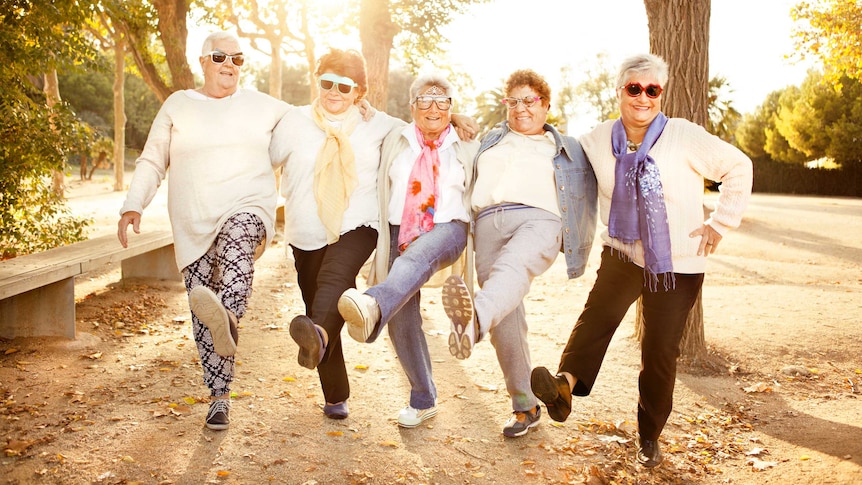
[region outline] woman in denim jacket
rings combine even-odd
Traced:
[[[451,321],[450,352],[459,359],[469,358],[475,343],[490,333],[512,402],[514,413],[502,430],[506,437],[522,436],[539,423],[540,410],[537,399],[530,387],[531,364],[527,339],[528,330],[523,301],[529,290],[532,279],[548,270],[561,250],[565,254],[569,279],[583,275],[595,232],[597,213],[597,192],[595,176],[579,144],[574,138],[561,136],[553,127],[545,123],[550,104],[550,88],[543,78],[531,70],[520,70],[512,74],[506,82],[504,102],[508,109],[507,121],[483,137],[474,167],[474,183],[471,201],[474,214],[475,264],[480,289],[472,296],[471,286],[454,274],[444,283],[442,303]]]

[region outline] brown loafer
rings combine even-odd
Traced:
[[[545,367],[538,367],[533,369],[531,376],[531,388],[536,397],[545,404],[549,415],[554,421],[563,422],[567,419],[571,411],[571,401],[572,395],[568,382],[565,377],[559,375],[555,376],[550,373]]]

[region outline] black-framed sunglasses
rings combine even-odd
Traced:
[[[338,83],[330,80],[319,79],[319,84],[320,88],[325,91],[328,91],[336,87],[339,92],[343,94],[349,94],[353,90],[354,86],[347,84]]]
[[[216,64],[222,64],[229,58],[234,66],[241,67],[244,63],[244,58],[243,54],[237,54],[231,55],[221,52],[217,51],[213,51],[204,57],[210,57],[211,61]]]
[[[638,83],[628,83],[623,88],[628,96],[635,98],[639,96],[643,92],[645,92],[647,97],[653,99],[658,97],[663,93],[663,89],[660,85],[652,84],[645,87]]]
[[[436,104],[437,108],[442,111],[448,111],[451,107],[452,101],[451,97],[443,96],[437,96],[423,95],[415,97],[414,103],[418,109],[426,110],[431,108],[432,103]]]
[[[501,102],[511,109],[515,109],[519,103],[523,103],[525,107],[530,107],[544,97],[541,96],[527,96],[522,98],[510,97],[502,98]]]

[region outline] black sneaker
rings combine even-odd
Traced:
[[[205,423],[207,428],[214,430],[224,430],[228,428],[230,423],[229,416],[231,401],[227,399],[217,399],[211,402]]]

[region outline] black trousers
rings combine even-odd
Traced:
[[[680,342],[688,315],[703,283],[704,275],[675,273],[675,287],[665,290],[660,283],[657,291],[651,292],[645,282],[644,269],[631,262],[624,261],[608,247],[604,247],[596,280],[583,310],[570,336],[562,355],[559,370],[571,373],[578,381],[571,393],[582,396],[590,394],[610,342],[621,321],[631,305],[642,295],[644,323],[639,381],[638,423],[641,439],[655,440],[659,437],[672,409],[677,360],[680,353]]]
[[[343,234],[338,241],[317,250],[305,251],[292,246],[298,282],[306,309],[306,315],[316,324],[324,328],[328,335],[328,344],[322,360],[317,368],[324,396],[327,402],[335,404],[348,399],[350,392],[340,336],[344,321],[337,308],[338,299],[347,288],[356,288],[356,276],[376,246],[377,230],[364,226]]]

